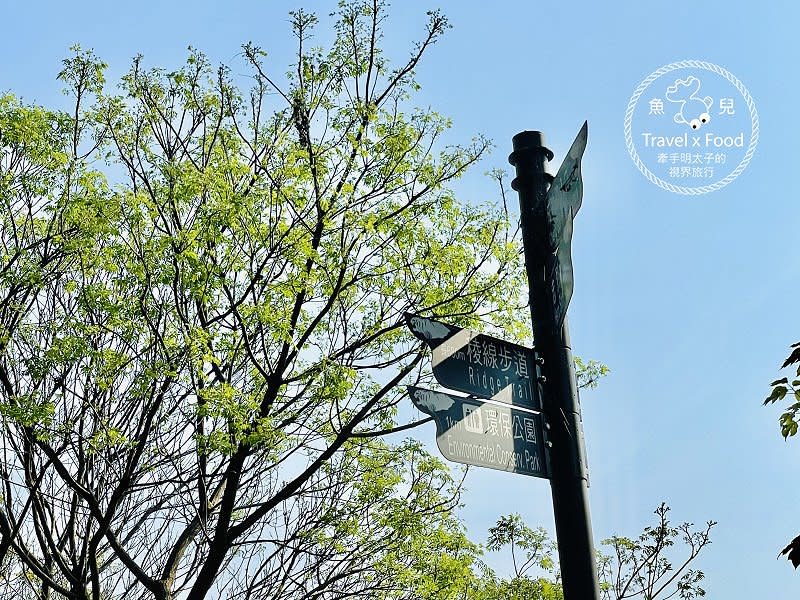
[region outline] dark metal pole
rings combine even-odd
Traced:
[[[546,261],[552,250],[549,246],[549,224],[546,207],[548,186],[553,177],[545,172],[545,163],[554,157],[552,152],[544,146],[544,135],[537,131],[524,131],[513,137],[513,152],[508,159],[517,171],[511,186],[519,193],[522,232],[535,344],[537,358],[542,359],[541,370],[544,376],[543,413],[549,426],[551,485],[561,572],[565,600],[599,600],[599,591],[588,500],[588,485],[582,424],[575,372],[566,317],[562,326],[557,327],[546,275]]]

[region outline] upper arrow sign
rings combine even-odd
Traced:
[[[567,221],[571,221],[580,208],[582,200],[583,188],[580,163],[587,144],[588,132],[588,121],[585,121],[562,164],[552,182],[547,194],[547,208],[549,221],[549,235],[551,251],[555,251],[561,242]],[[566,241],[571,243],[571,234]]]
[[[433,353],[432,368],[436,380],[447,388],[532,410],[541,410],[541,397],[537,380],[537,366],[531,349],[482,334],[409,313],[405,313],[405,318],[411,332],[431,347]]]

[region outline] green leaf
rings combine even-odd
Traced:
[[[782,365],[781,369],[790,365],[795,363],[800,362],[800,346],[795,344],[792,346],[794,349],[789,356]]]
[[[788,390],[786,386],[782,385],[777,385],[779,386],[774,387],[771,393],[764,402],[765,405],[769,403],[773,403],[777,401],[782,399],[786,394]]]

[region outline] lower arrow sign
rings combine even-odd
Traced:
[[[408,391],[414,405],[423,412],[433,417],[436,424],[436,442],[443,456],[451,461],[539,477],[549,478],[549,468],[541,414],[512,408],[507,405],[491,403],[481,399],[461,397],[446,393],[409,386]]]

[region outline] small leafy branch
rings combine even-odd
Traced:
[[[574,358],[579,389],[594,389],[597,387],[599,380],[610,372],[609,367],[599,361],[595,360],[584,361],[579,357]]]
[[[772,389],[770,394],[762,404],[766,405],[780,401],[790,395],[794,397],[794,402],[786,408],[779,418],[781,433],[785,439],[796,434],[798,430],[798,421],[797,416],[800,411],[800,341],[791,345],[792,350],[780,368],[784,369],[797,364],[795,372],[795,379],[790,383],[787,376],[771,382]],[[800,536],[796,536],[781,552],[781,556],[786,554],[788,559],[796,569],[800,564]]]
[[[780,401],[789,395],[793,396],[795,401],[791,404],[779,418],[782,435],[785,439],[796,434],[798,430],[798,421],[797,416],[800,411],[800,342],[791,345],[793,350],[781,366],[782,369],[798,363],[795,373],[795,379],[790,383],[787,376],[771,382],[772,389],[770,394],[763,403],[766,405]]]

